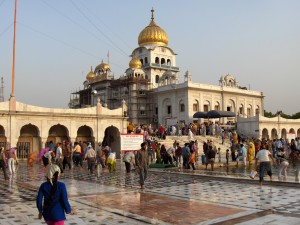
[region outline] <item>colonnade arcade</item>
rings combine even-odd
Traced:
[[[274,128],[273,128],[270,130],[266,129],[268,128],[263,128],[262,131],[261,137],[265,139],[268,139],[273,140],[277,138],[287,139],[288,138],[288,134],[295,134],[295,137],[300,137],[300,128],[296,130],[297,129],[292,128],[288,129],[284,128],[280,129],[280,132],[278,132],[278,129]]]
[[[24,125],[20,128],[18,137],[16,141],[17,145],[11,147],[17,147],[17,152],[18,158],[27,158],[30,152],[34,152],[38,153],[41,149],[47,146],[50,141],[56,144],[65,140],[69,141],[73,145],[75,141],[87,142],[91,142],[94,147],[97,142],[105,142],[116,149],[118,154],[118,150],[120,145],[119,132],[118,128],[111,126],[106,128],[102,140],[96,140],[92,127],[85,125],[80,126],[75,129],[76,130],[75,135],[70,134],[70,127],[60,124],[55,124],[49,127],[46,136],[41,136],[41,128],[33,124],[29,123]],[[5,148],[9,147],[8,139],[4,127],[0,124],[0,146]]]

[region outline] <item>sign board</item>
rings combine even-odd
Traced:
[[[290,143],[291,141],[291,140],[296,138],[296,134],[294,133],[287,133],[286,137],[289,141]]]
[[[178,120],[177,117],[173,117],[171,118],[167,118],[166,120],[167,126],[170,126],[177,125]]]
[[[141,146],[141,145],[143,142],[143,135],[137,134],[122,134],[120,135],[121,141],[121,151],[133,151],[140,150]]]

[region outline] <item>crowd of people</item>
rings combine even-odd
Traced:
[[[296,138],[289,141],[281,138],[272,140],[262,139],[263,140],[249,138],[238,135],[236,131],[230,129],[226,130],[222,129],[218,124],[200,125],[190,124],[187,126],[180,125],[165,127],[161,126],[154,130],[151,125],[134,127],[131,122],[127,128],[128,134],[143,134],[143,141],[139,150],[122,152],[122,161],[125,165],[126,173],[130,174],[133,169],[138,173],[140,188],[145,189],[145,181],[148,175],[148,168],[151,163],[172,165],[187,170],[195,170],[199,168],[198,164],[202,163],[207,170],[210,164],[210,168],[213,172],[216,162],[230,166],[234,162],[238,168],[241,163],[244,166],[252,165],[255,160],[254,169],[258,171],[260,185],[263,181],[265,171],[269,176],[272,181],[272,161],[274,166],[278,164],[278,179],[287,179],[287,169],[291,162],[293,165],[299,159],[300,151],[300,138]],[[94,174],[96,168],[107,168],[111,173],[116,171],[116,153],[107,143],[99,143],[95,145],[91,142],[75,142],[73,146],[68,140],[63,140],[62,143],[54,143],[50,141],[47,146],[39,152],[38,156],[30,154],[28,158],[28,166],[32,166],[35,161],[42,163],[45,167],[46,181],[40,187],[37,199],[37,205],[40,218],[44,217],[47,224],[53,224],[52,222],[65,220],[65,213],[76,213],[75,209],[72,209],[67,199],[66,190],[64,184],[58,181],[59,176],[63,176],[65,170],[78,167],[79,171],[85,166],[85,160],[89,174]],[[16,148],[5,150],[2,146],[0,149],[0,165],[6,181],[15,174],[15,166],[18,162]],[[175,138],[173,144],[168,144],[161,139],[165,139],[166,135],[178,136],[187,135],[184,143],[180,142]],[[202,135],[202,141],[204,136],[211,135],[201,143],[196,139],[196,135]],[[214,143],[210,137],[216,137],[215,139],[224,151]],[[225,142],[230,145],[226,150],[225,146]],[[45,208],[41,202],[47,203]],[[58,210],[60,213],[53,212]],[[49,209],[47,204],[51,205]]]

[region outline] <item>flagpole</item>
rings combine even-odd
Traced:
[[[17,8],[17,4],[18,0],[15,0],[14,18],[14,28],[13,45],[13,51],[12,68],[12,88],[11,97],[14,97],[15,91],[15,83],[14,85],[15,81],[15,60],[16,44],[16,20]]]
[[[109,64],[109,49],[107,54],[108,60],[108,66]]]

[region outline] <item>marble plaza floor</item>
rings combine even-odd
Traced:
[[[134,224],[241,224],[246,225],[255,224],[300,224],[300,193],[299,184],[295,183],[291,185],[287,183],[267,182],[260,188],[257,180],[252,180],[248,178],[214,176],[213,172],[201,173],[178,170],[168,170],[150,169],[145,190],[139,190],[138,177],[134,172],[126,176],[124,166],[118,165],[118,171],[110,174],[107,169],[98,169],[96,175],[89,175],[87,169],[74,168],[70,170],[66,169],[65,174],[61,179],[67,186],[70,204],[77,209],[78,215],[68,215],[65,224],[70,225]],[[45,180],[43,167],[38,165],[28,168],[25,162],[21,161],[14,176],[8,182],[4,181],[2,171],[0,173],[0,224],[28,224],[32,225],[45,224],[43,220],[37,219],[38,212],[36,208],[35,201],[39,185]]]

